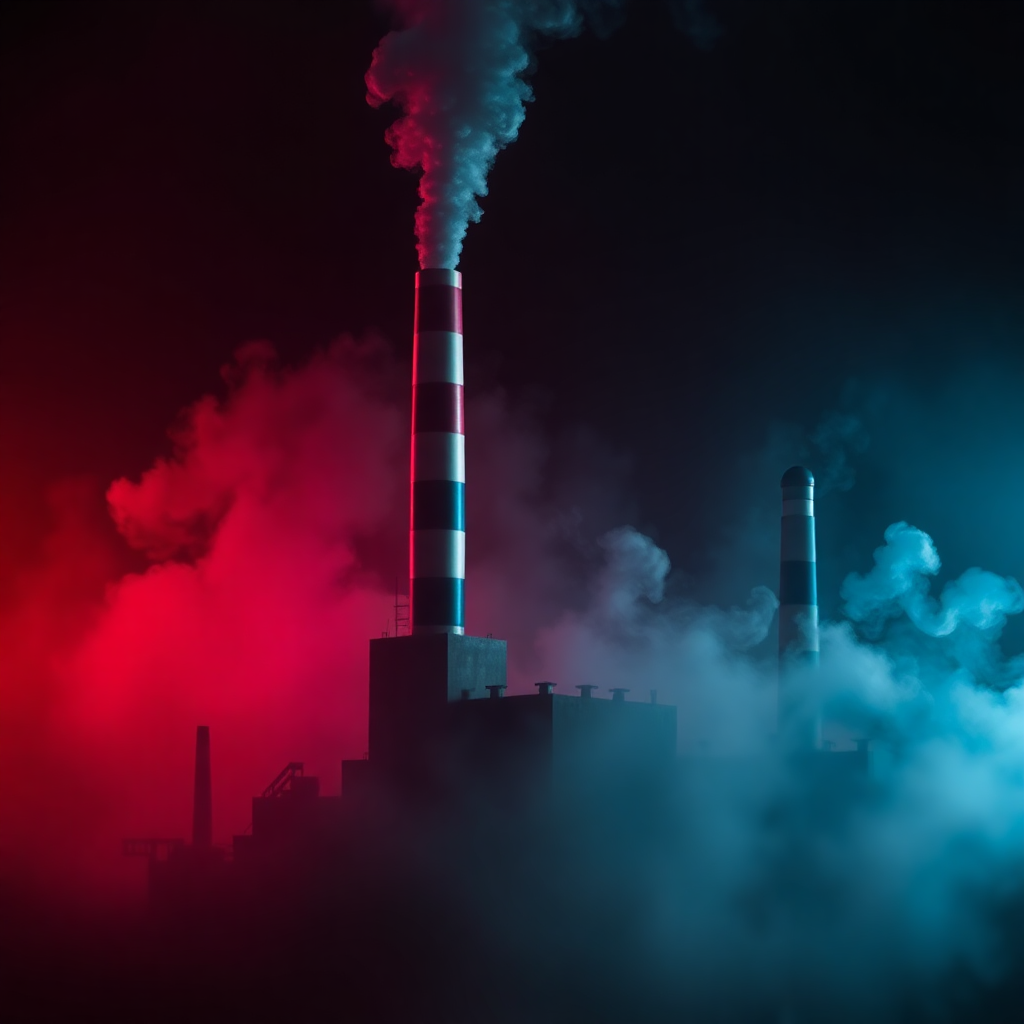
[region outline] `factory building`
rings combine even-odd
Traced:
[[[147,856],[153,915],[170,933],[197,936],[202,922],[231,920],[235,945],[244,938],[321,935],[347,951],[344,966],[350,990],[376,993],[381,950],[393,950],[408,971],[408,987],[427,992],[455,971],[446,1000],[473,976],[482,987],[497,969],[481,935],[466,923],[474,914],[460,912],[503,871],[540,861],[568,835],[576,867],[585,872],[588,846],[575,826],[599,843],[624,830],[655,844],[674,821],[670,806],[680,779],[711,794],[729,772],[754,777],[766,767],[755,759],[680,758],[677,752],[677,711],[637,679],[625,679],[608,693],[584,684],[567,693],[553,681],[536,682],[532,692],[508,694],[506,641],[465,635],[466,563],[462,278],[452,270],[425,270],[417,274],[410,474],[410,633],[370,640],[368,747],[366,758],[343,761],[341,796],[322,796],[318,779],[305,774],[303,762],[289,762],[252,801],[252,825],[225,850],[214,846],[209,729],[197,731],[192,843],[170,839],[125,840],[125,854]],[[867,749],[838,753],[821,750],[820,713],[790,694],[793,674],[817,663],[818,641],[812,474],[795,466],[782,477],[779,638],[779,734],[827,814],[837,786],[860,785],[867,777]],[[536,876],[557,894],[565,864]],[[538,892],[522,893],[534,916],[545,916]],[[291,964],[316,952],[306,944],[300,957],[288,952]]]

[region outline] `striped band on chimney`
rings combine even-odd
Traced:
[[[464,633],[465,529],[465,456],[463,379],[462,274],[453,270],[427,269],[417,272],[413,370],[413,415],[411,468],[410,571],[410,614],[413,633]]]

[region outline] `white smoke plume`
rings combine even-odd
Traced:
[[[514,141],[525,118],[525,104],[534,98],[526,77],[531,67],[531,40],[539,36],[569,38],[581,32],[587,4],[566,0],[391,0],[390,4],[404,25],[385,36],[375,51],[366,78],[368,102],[375,107],[394,101],[404,113],[388,130],[385,137],[393,149],[392,163],[398,167],[421,172],[416,227],[420,265],[425,268],[456,268],[469,222],[478,222],[482,214],[477,198],[487,195],[487,175],[499,151]]]

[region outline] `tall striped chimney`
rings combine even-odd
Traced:
[[[410,614],[412,634],[443,633],[464,634],[465,530],[465,468],[463,376],[462,280],[460,272],[444,269],[427,269],[417,272],[414,332],[410,544]]]
[[[801,747],[820,747],[820,720],[817,707],[808,706],[799,694],[790,693],[786,683],[787,668],[795,663],[817,665],[819,656],[819,647],[814,510],[814,477],[807,468],[796,466],[787,470],[781,479],[782,495],[779,629],[780,694],[780,725],[788,737]]]
[[[198,726],[196,739],[192,842],[194,847],[208,849],[212,847],[212,797],[210,747],[210,731],[208,726]]]

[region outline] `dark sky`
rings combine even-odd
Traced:
[[[865,568],[886,524],[905,518],[932,533],[953,574],[974,563],[1004,574],[1024,576],[1024,47],[1024,3],[714,2],[704,9],[720,30],[711,46],[695,45],[667,3],[634,2],[607,39],[590,32],[539,51],[532,103],[518,141],[496,160],[482,222],[470,227],[463,257],[469,388],[498,386],[539,406],[551,436],[582,423],[630,458],[635,525],[652,533],[708,598],[736,602],[770,570],[773,532],[742,567],[739,536],[776,513],[778,474],[800,457],[820,473],[826,456],[810,442],[816,426],[836,412],[855,418],[868,446],[850,457],[856,483],[821,500],[823,604],[828,606],[845,571]],[[391,167],[383,133],[395,112],[368,107],[362,78],[389,19],[370,3],[104,3],[5,3],[3,14],[2,307],[2,573],[30,563],[46,528],[44,487],[63,475],[136,476],[170,447],[165,432],[183,407],[219,385],[219,369],[242,342],[265,337],[293,364],[343,332],[381,331],[408,358],[411,342],[415,177]]]

